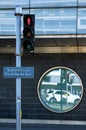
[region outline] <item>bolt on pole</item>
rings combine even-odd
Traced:
[[[16,20],[16,67],[21,67],[21,23],[22,9],[20,6],[16,6],[15,12]],[[21,78],[16,78],[16,130],[21,130]]]

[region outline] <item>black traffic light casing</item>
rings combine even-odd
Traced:
[[[33,53],[34,52],[35,40],[35,15],[33,14],[25,14],[23,18],[24,29],[23,30],[23,53],[30,54],[28,53]]]

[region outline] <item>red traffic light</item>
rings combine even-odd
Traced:
[[[29,16],[27,19],[27,25],[31,25],[31,18]]]

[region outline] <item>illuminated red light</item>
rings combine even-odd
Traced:
[[[27,25],[31,25],[31,18],[29,18],[31,17],[27,18]]]

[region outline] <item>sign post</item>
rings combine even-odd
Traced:
[[[15,10],[16,22],[16,67],[21,67],[21,23],[22,9],[20,6],[17,6]],[[16,130],[21,130],[21,78],[16,78]]]
[[[21,67],[21,24],[22,8],[19,6],[17,6],[15,10],[16,22],[16,67],[4,67],[3,70],[3,77],[6,78],[16,78],[16,130],[21,130],[21,112],[22,114],[21,107],[21,78],[34,78],[34,67]]]
[[[34,78],[34,67],[21,67],[21,24],[22,8],[19,6],[17,6],[15,10],[16,22],[16,67],[4,67],[3,72],[3,77],[6,78],[16,78],[16,130],[21,130],[21,112],[22,114],[21,109],[21,78]]]

